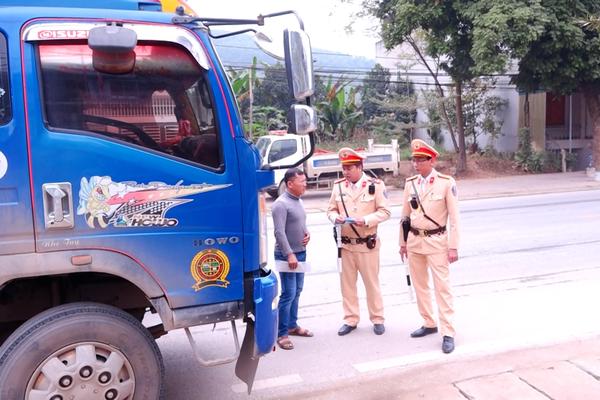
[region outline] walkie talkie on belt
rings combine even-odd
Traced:
[[[435,224],[440,229],[444,228],[445,230],[445,227],[443,227],[437,222],[427,215],[420,200],[414,181],[415,180],[411,181],[413,188],[414,192],[410,201],[410,204],[412,208],[416,210],[420,205],[424,217]]]

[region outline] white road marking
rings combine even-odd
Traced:
[[[253,387],[253,392],[255,391],[290,385],[295,384],[302,383],[303,381],[302,377],[298,374],[291,374],[272,378],[264,379],[255,381]],[[243,383],[231,385],[233,392],[238,393],[243,393],[247,391],[247,386]]]
[[[534,338],[525,338],[521,339],[517,338],[501,341],[480,342],[471,344],[457,345],[456,350],[450,354],[444,354],[441,350],[419,353],[403,356],[376,360],[368,362],[353,364],[352,365],[358,372],[363,373],[398,367],[406,367],[422,363],[435,361],[450,360],[454,361],[468,357],[475,356],[482,357],[488,355],[497,354],[511,351],[536,347],[542,347],[554,345],[573,340],[583,340],[596,337],[598,336],[597,332],[588,332],[572,336],[560,337],[549,337],[543,340],[538,340]]]
[[[397,367],[406,366],[434,360],[440,358],[440,351],[431,351],[404,356],[391,358],[383,359],[362,363],[352,365],[356,370],[362,373]]]

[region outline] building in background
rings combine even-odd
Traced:
[[[518,145],[518,130],[525,126],[525,104],[527,98],[529,103],[529,126],[534,150],[570,153],[574,169],[584,169],[589,163],[592,152],[591,147],[593,133],[591,120],[586,110],[585,100],[581,92],[570,95],[559,95],[549,92],[531,93],[527,96],[518,92],[516,86],[510,83],[511,70],[505,74],[494,76],[495,83],[489,93],[492,96],[497,96],[507,101],[507,106],[496,115],[503,121],[500,136],[492,142],[494,147],[499,152],[516,152]],[[413,83],[416,92],[422,99],[422,91],[432,91],[436,89],[434,80],[427,68],[420,62],[410,45],[406,43],[388,51],[384,46],[381,40],[376,45],[376,62],[390,70],[393,77],[399,74]],[[444,71],[439,71],[438,80],[444,88],[446,94],[452,94],[452,80]],[[417,123],[425,124],[429,121],[426,111],[422,108],[417,111]],[[448,133],[444,132],[444,139],[443,147],[448,150],[454,150]],[[428,138],[427,128],[417,128],[414,133],[415,137]],[[479,147],[483,148],[490,143],[490,138],[482,135],[478,140]],[[435,66],[434,60],[427,58],[431,67]]]

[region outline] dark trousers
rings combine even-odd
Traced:
[[[281,294],[278,307],[279,320],[278,329],[278,337],[287,336],[289,329],[293,329],[297,327],[299,298],[303,288],[304,280],[304,273],[286,272],[280,272]],[[306,261],[306,251],[295,253],[297,261]],[[287,261],[287,257],[278,252],[275,252],[275,260]]]

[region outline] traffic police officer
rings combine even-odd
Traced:
[[[341,229],[342,241],[342,269],[340,277],[344,316],[344,323],[337,333],[341,336],[346,335],[356,328],[359,321],[359,305],[357,291],[357,275],[359,272],[365,286],[370,320],[374,325],[374,334],[381,335],[385,332],[382,298],[379,281],[379,257],[380,239],[377,235],[377,225],[391,217],[384,183],[380,180],[367,177],[363,171],[363,156],[350,148],[341,148],[338,154],[342,165],[344,179],[335,181],[329,203],[327,215],[330,221],[335,224],[343,224]]]
[[[453,324],[454,307],[449,278],[449,264],[458,260],[459,232],[458,228],[459,218],[457,192],[455,180],[450,176],[439,173],[433,168],[438,152],[424,141],[416,139],[411,142],[412,160],[413,166],[418,174],[405,180],[402,208],[402,222],[400,236],[400,254],[403,262],[407,256],[417,300],[418,310],[424,321],[422,327],[411,333],[411,337],[420,337],[438,332],[438,327],[434,319],[429,284],[429,270],[432,275],[442,337],[442,352],[447,353],[454,351],[454,340],[455,332]]]

